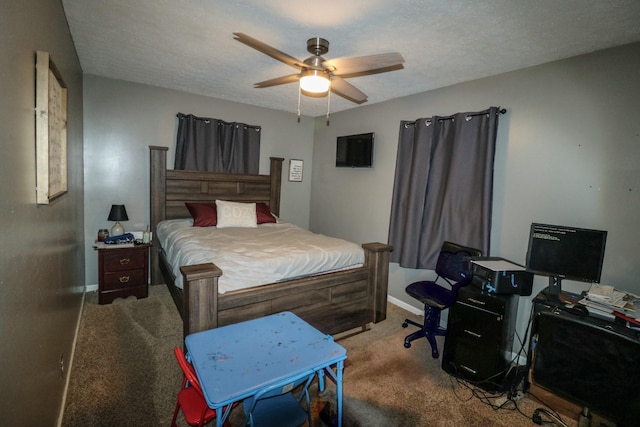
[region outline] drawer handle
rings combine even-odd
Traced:
[[[125,283],[129,282],[130,278],[130,276],[121,276],[119,279],[120,283]]]
[[[130,258],[123,258],[121,259],[120,260],[120,264],[123,265],[127,265],[131,262]]]
[[[474,332],[470,331],[466,329],[464,329],[464,332],[476,338],[481,338],[481,334],[478,334]]]
[[[461,368],[468,372],[472,374],[477,374],[477,371],[471,368],[461,364],[460,367]]]

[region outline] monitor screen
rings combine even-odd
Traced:
[[[531,226],[526,261],[526,269],[535,274],[544,275],[556,278],[599,283],[601,276],[607,232],[603,231],[554,225],[533,223]]]
[[[373,158],[373,149],[374,133],[366,133],[357,135],[341,136],[337,138],[336,161],[336,167],[371,167]]]

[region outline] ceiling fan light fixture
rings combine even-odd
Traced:
[[[367,102],[367,95],[345,80],[347,78],[383,73],[403,68],[404,59],[400,53],[395,52],[354,57],[343,57],[327,61],[321,56],[329,51],[329,41],[319,37],[312,38],[307,40],[307,51],[313,55],[302,61],[243,33],[234,33],[234,39],[254,49],[296,69],[301,72],[263,81],[253,85],[257,88],[263,88],[297,82],[299,83],[298,98],[302,95],[319,98],[327,96],[328,107],[330,104],[330,96],[332,89],[335,94],[355,103],[360,104]]]
[[[317,70],[307,70],[302,73],[302,77],[300,79],[300,90],[311,93],[324,93],[328,91],[330,85],[330,81],[326,74],[321,71]]]

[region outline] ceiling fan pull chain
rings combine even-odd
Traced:
[[[301,89],[299,85],[298,95],[297,110],[297,122],[300,123],[301,109],[300,111],[301,95]]]
[[[326,125],[329,126],[330,124],[330,104],[331,92],[330,87],[327,93],[327,101],[328,99],[327,106],[327,112],[326,119],[327,117]]]

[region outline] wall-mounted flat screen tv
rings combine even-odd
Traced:
[[[350,167],[354,168],[363,167],[371,167],[373,159],[373,151],[374,133],[364,133],[355,135],[341,136],[337,138],[336,159],[336,167]]]

